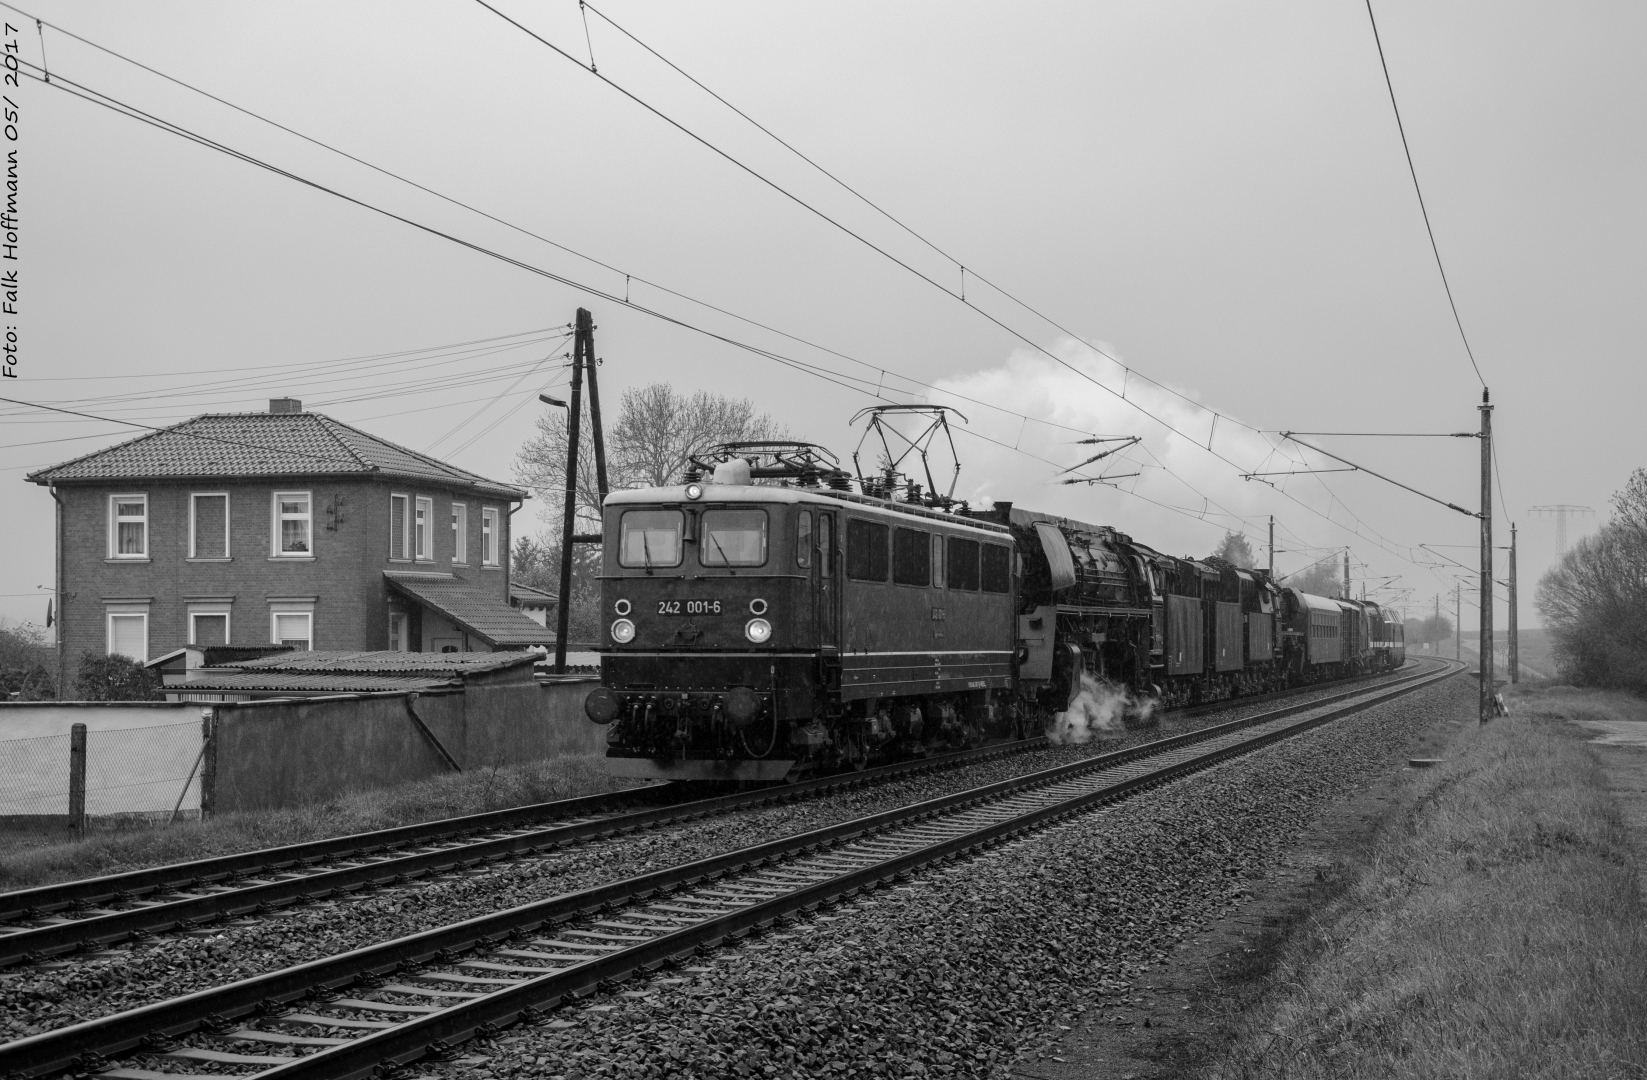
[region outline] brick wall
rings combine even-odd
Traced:
[[[388,595],[383,569],[453,572],[507,603],[507,561],[510,539],[508,501],[449,489],[357,479],[312,477],[292,480],[224,483],[124,482],[108,486],[60,486],[59,657],[61,685],[71,689],[83,653],[105,654],[110,605],[148,605],[148,657],[152,659],[188,643],[188,605],[228,599],[230,644],[262,644],[270,642],[272,600],[311,597],[285,606],[294,610],[313,604],[313,648],[379,650],[388,647]],[[434,561],[389,560],[390,492],[434,498]],[[189,559],[190,494],[227,491],[229,498],[229,559],[208,561]],[[312,559],[273,558],[273,492],[308,491],[312,496]],[[109,496],[138,493],[148,496],[148,557],[140,561],[109,558]],[[498,507],[500,568],[480,567],[482,506]],[[454,498],[468,504],[468,567],[453,566],[454,539],[450,514]]]

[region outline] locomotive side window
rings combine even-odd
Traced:
[[[975,591],[979,589],[979,542],[951,536],[948,541],[946,581],[948,588]]]
[[[622,514],[620,529],[619,563],[625,567],[678,567],[682,560],[682,544],[683,514],[677,510],[632,510]]]
[[[705,510],[702,517],[702,534],[698,544],[700,564],[704,566],[736,566],[755,567],[764,565],[767,560],[767,513],[761,509],[719,510]]]
[[[1002,593],[1010,592],[1010,553],[1006,547],[993,544],[987,544],[982,547],[981,586],[983,592]]]
[[[818,521],[819,531],[819,557],[821,561],[820,572],[821,577],[826,579],[832,577],[832,516],[820,512]]]
[[[930,552],[931,546],[926,532],[900,527],[893,531],[893,550],[892,571],[894,584],[911,585],[925,587],[931,584]]]
[[[796,563],[798,567],[809,568],[812,564],[812,516],[809,510],[801,510],[798,515],[796,535]]]
[[[943,554],[944,538],[940,535],[934,534],[931,538],[931,560],[932,580],[934,587],[944,588],[945,580],[943,570]]]
[[[889,529],[887,525],[856,518],[849,518],[847,525],[846,544],[847,575],[856,580],[883,582],[887,580],[889,565],[888,547]]]

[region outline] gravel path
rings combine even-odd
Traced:
[[[1055,747],[787,805],[764,807],[631,835],[586,842],[555,853],[403,886],[372,890],[355,899],[317,902],[273,916],[205,931],[167,935],[137,945],[68,960],[0,971],[0,1040],[13,1039],[484,914],[1003,779],[1279,706],[1269,703],[1240,706],[1178,722],[1169,716],[1158,729],[1117,735],[1082,746]],[[1297,700],[1339,692],[1339,688],[1325,688]]]
[[[1430,725],[1473,714],[1474,682],[1456,678],[1107,810],[1088,815],[965,863],[937,869],[791,929],[772,932],[694,966],[561,1010],[551,1026],[512,1030],[499,1039],[472,1045],[465,1061],[417,1066],[419,1072],[459,1080],[529,1075],[550,1078],[780,1076],[1009,1076],[1013,1065],[1046,1051],[1075,1017],[1126,997],[1136,977],[1240,898],[1317,813],[1348,790],[1398,766],[1415,734]]]

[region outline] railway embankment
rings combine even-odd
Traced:
[[[1146,982],[1148,999],[1172,1005],[1182,1023],[1112,1030],[1073,1058],[1106,1062],[1116,1076],[1254,1080],[1267,1077],[1628,1077],[1647,1072],[1647,811],[1647,704],[1627,696],[1561,688],[1518,688],[1507,695],[1511,716],[1479,727],[1470,697],[1426,755],[1443,759],[1435,768],[1405,770],[1336,805],[1301,836],[1268,884],[1214,934],[1177,957],[1171,969]],[[1037,1069],[1030,1075],[1087,1075]]]
[[[75,839],[63,827],[9,827],[0,831],[0,892],[317,840],[625,788],[635,782],[608,777],[601,755],[566,755],[521,765],[478,769],[300,803],[287,808],[226,813],[203,821],[181,821],[171,826],[136,821],[125,827],[102,827],[91,829],[85,839]]]
[[[1473,688],[1455,678],[1102,810],[1085,813],[972,858],[922,870],[898,886],[862,895],[815,916],[721,949],[659,978],[636,981],[559,1009],[550,1023],[515,1028],[469,1043],[456,1061],[418,1065],[425,1075],[471,1080],[532,1075],[582,1080],[610,1076],[1038,1076],[1064,1056],[1062,1039],[1095,1025],[1180,1025],[1182,1014],[1154,1010],[1146,986],[1184,944],[1202,935],[1278,865],[1301,830],[1346,790],[1390,772],[1423,734],[1473,700]]]

